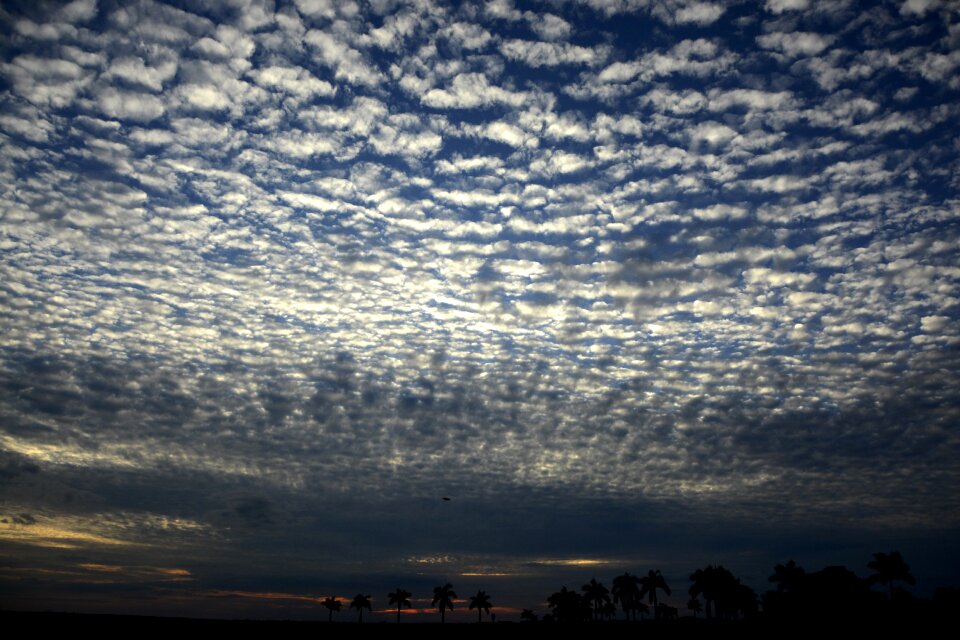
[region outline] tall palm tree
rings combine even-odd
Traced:
[[[613,602],[621,605],[622,609],[629,620],[632,611],[634,621],[636,617],[636,606],[639,600],[639,595],[638,578],[628,573],[624,574],[613,579],[611,594],[613,598]]]
[[[478,623],[482,623],[482,612],[485,611],[489,615],[491,606],[490,597],[483,591],[479,589],[475,596],[471,596],[469,602],[468,609],[478,609]]]
[[[328,622],[332,622],[332,616],[334,611],[339,612],[341,609],[341,602],[339,599],[328,597],[322,601],[321,605],[329,610]]]
[[[691,598],[703,595],[705,602],[705,615],[706,619],[711,619],[713,610],[713,604],[717,598],[720,587],[718,580],[718,567],[709,564],[706,568],[698,569],[689,577],[693,583],[688,592]]]
[[[592,578],[589,583],[582,586],[582,590],[585,596],[592,605],[593,613],[593,618],[596,622],[600,610],[606,602],[610,602],[609,590],[601,583]]]
[[[388,594],[389,601],[389,605],[397,604],[397,622],[400,623],[400,616],[401,608],[411,606],[410,598],[412,594],[407,591],[397,587],[395,591]]]
[[[901,581],[911,585],[915,585],[915,579],[910,573],[910,569],[897,550],[889,554],[879,553],[873,554],[874,559],[866,565],[876,573],[867,579],[872,583],[881,583],[889,586],[889,598],[893,599],[893,581]]]
[[[640,589],[640,600],[644,595],[648,595],[649,601],[653,606],[654,616],[655,620],[659,615],[657,605],[658,604],[657,591],[659,589],[664,591],[667,595],[671,595],[671,591],[660,571],[661,570],[649,570],[647,575],[639,579]]]
[[[448,609],[453,610],[453,599],[458,596],[453,590],[451,583],[446,583],[445,585],[434,588],[434,596],[431,604],[439,608],[441,615],[441,622],[445,623],[445,611]]]
[[[357,594],[350,603],[349,608],[353,609],[357,609],[359,613],[358,622],[362,624],[362,612],[365,607],[368,611],[372,611],[371,595]]]

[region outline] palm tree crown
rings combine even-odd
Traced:
[[[329,616],[328,621],[332,623],[332,616],[334,611],[339,612],[341,609],[341,601],[335,598],[328,597],[322,601],[321,605],[329,610]]]
[[[704,596],[706,618],[710,620],[714,607],[714,603],[721,594],[723,590],[723,584],[724,582],[723,573],[727,571],[721,566],[708,565],[706,568],[698,569],[689,577],[693,583],[688,592],[692,599],[700,595]]]
[[[601,583],[592,578],[589,583],[582,586],[582,590],[585,596],[591,604],[593,612],[593,617],[595,621],[604,604],[610,602],[609,590]]]
[[[889,554],[879,553],[873,554],[874,559],[866,565],[876,573],[867,579],[872,583],[878,582],[885,585],[889,585],[889,592],[892,600],[893,594],[893,581],[901,581],[911,585],[915,585],[915,579],[910,573],[910,569],[897,550]]]
[[[357,609],[359,613],[358,622],[362,623],[362,613],[363,609],[372,610],[371,597],[368,593],[367,595],[361,594],[357,594],[350,603],[349,608],[353,609]]]
[[[636,605],[640,599],[638,583],[638,578],[628,573],[624,574],[613,579],[611,593],[614,603],[619,603],[628,619],[633,611],[635,620]]]
[[[641,588],[640,597],[642,599],[644,595],[649,594],[649,601],[653,604],[654,616],[658,617],[658,611],[657,607],[658,601],[656,591],[659,589],[664,591],[667,595],[671,595],[671,591],[660,571],[661,570],[650,570],[647,575],[639,579],[639,583]]]
[[[489,614],[491,606],[490,597],[483,591],[479,589],[475,596],[471,596],[469,601],[468,608],[472,609],[476,608],[478,611],[478,623],[482,622],[481,614],[484,611]]]
[[[453,610],[453,599],[458,596],[453,590],[451,583],[446,583],[445,585],[434,588],[434,596],[431,604],[439,608],[441,615],[441,623],[445,622],[445,611],[448,609]]]
[[[389,605],[397,605],[397,621],[399,624],[400,618],[400,613],[402,608],[411,606],[410,598],[412,593],[397,587],[395,591],[388,594],[389,601]]]
[[[706,602],[705,609],[706,616],[709,620],[712,610],[717,619],[735,617],[741,611],[747,616],[755,610],[755,594],[726,568],[721,565],[709,565],[702,569],[698,569],[689,577],[693,583],[689,590],[690,597],[703,596]]]

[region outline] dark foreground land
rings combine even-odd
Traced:
[[[760,619],[744,621],[707,621],[700,619],[685,618],[677,621],[659,622],[650,620],[633,623],[621,622],[589,623],[523,623],[505,622],[476,624],[452,623],[403,623],[403,633],[413,632],[426,637],[523,637],[572,627],[582,630],[582,635],[637,638],[638,634],[659,639],[682,638],[715,638],[719,632],[725,638],[771,638],[789,632],[791,636],[807,636],[812,639],[821,634],[849,631],[860,635],[873,632],[914,634],[921,633],[930,626],[921,620],[913,623],[870,620],[853,618],[828,622],[799,621],[788,626]],[[177,634],[178,638],[215,634],[253,633],[260,638],[308,638],[312,640],[331,634],[345,637],[372,633],[386,638],[398,634],[395,623],[381,622],[365,622],[361,624],[346,622],[242,620],[223,620],[144,616],[2,611],[0,615],[0,628],[7,630],[23,628],[33,634],[39,631],[67,631],[72,634],[87,632],[97,634],[98,638],[124,637],[129,638],[144,633]]]

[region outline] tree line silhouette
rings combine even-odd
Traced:
[[[960,612],[960,589],[939,588],[932,601],[916,598],[896,583],[914,585],[916,581],[899,552],[875,553],[867,566],[873,573],[862,579],[844,566],[829,566],[815,572],[807,572],[793,560],[775,566],[768,580],[776,586],[760,596],[722,565],[709,565],[695,570],[689,577],[687,608],[695,619],[703,612],[705,620],[806,620],[850,617],[851,613],[878,618],[925,616]],[[531,609],[524,609],[520,615],[521,622],[587,623],[618,620],[618,611],[623,614],[622,621],[633,622],[651,616],[652,620],[665,622],[680,619],[678,608],[660,601],[659,592],[671,597],[672,591],[659,569],[652,569],[641,577],[626,573],[613,578],[610,588],[594,578],[577,590],[563,586],[545,599],[549,611],[539,616]],[[457,594],[449,582],[433,589],[432,606],[439,611],[441,624],[445,622],[446,612],[453,609]],[[482,624],[484,612],[493,620],[491,598],[484,590],[480,590],[467,601],[468,610],[477,610],[477,622]],[[388,607],[396,607],[398,623],[403,609],[411,607],[411,593],[398,587],[388,596]],[[358,613],[358,622],[363,622],[363,609],[372,610],[371,595],[357,594],[348,605]],[[327,596],[320,604],[329,610],[328,621],[333,621],[333,614],[340,611],[344,601]],[[885,594],[871,588],[878,584],[887,588]]]

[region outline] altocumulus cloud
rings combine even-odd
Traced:
[[[409,577],[411,583],[460,574],[555,575],[558,558],[605,558],[622,564],[660,562],[681,581],[698,557],[685,546],[708,521],[757,527],[745,546],[770,547],[775,536],[841,528],[871,540],[916,539],[958,529],[958,315],[960,15],[950,3],[867,3],[637,1],[468,5],[374,2],[113,3],[78,0],[69,4],[5,4],[0,94],[0,477],[4,481],[3,548],[19,551],[2,577],[7,600],[28,608],[50,593],[67,608],[83,606],[82,585],[116,575],[117,592],[161,608],[178,588],[202,611],[229,611],[229,602],[198,589],[328,594]]]

